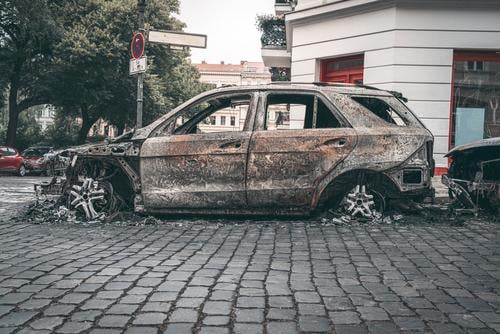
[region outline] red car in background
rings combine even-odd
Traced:
[[[16,173],[21,176],[25,175],[27,170],[26,168],[24,159],[19,152],[15,149],[10,147],[4,146],[0,146],[0,172],[7,172]]]
[[[24,151],[23,151],[22,155],[25,161],[25,165],[30,174],[33,173],[51,175],[50,161],[46,155],[52,152],[52,147],[46,146],[33,146],[35,147],[30,147]]]

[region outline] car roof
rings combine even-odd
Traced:
[[[195,96],[174,108],[161,117],[146,126],[136,130],[133,135],[133,139],[144,139],[164,121],[183,108],[197,100],[216,94],[223,93],[242,93],[242,94],[260,91],[282,91],[284,90],[289,91],[293,90],[307,92],[315,91],[328,94],[351,95],[373,95],[399,98],[404,99],[401,93],[383,90],[371,86],[337,83],[313,82],[308,83],[302,82],[280,82],[282,81],[261,85],[249,85],[241,86],[233,85],[212,89]]]
[[[339,94],[360,95],[394,96],[401,93],[391,91],[383,90],[371,86],[339,83],[313,82],[309,83],[305,82],[275,82],[263,85],[252,85],[238,86],[234,85],[228,86],[224,86],[208,91],[211,92],[231,92],[259,90],[269,91],[276,90],[281,90],[314,91],[335,93]]]
[[[455,147],[448,152],[445,156],[446,157],[451,156],[471,150],[479,148],[490,148],[496,146],[500,146],[500,137],[494,137],[492,138],[484,139],[469,143],[460,145]]]
[[[32,146],[30,147],[29,147],[25,150],[34,149],[52,149],[52,147],[50,146]]]

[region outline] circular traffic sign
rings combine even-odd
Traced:
[[[133,36],[131,44],[131,51],[132,57],[136,59],[140,59],[142,57],[144,50],[145,45],[145,41],[144,37],[142,33],[137,33]]]

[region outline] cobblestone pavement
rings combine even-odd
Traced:
[[[5,219],[0,224],[0,333],[197,333],[287,333],[310,332],[333,333],[500,333],[500,225],[486,222],[471,222],[463,227],[446,224],[394,225],[359,225],[347,227],[321,224],[314,221],[269,222],[249,221],[226,222],[198,220],[190,222],[168,222],[154,226],[123,226],[119,225],[85,226],[75,224],[39,225],[16,223]]]
[[[51,179],[47,177],[37,177],[31,176],[21,177],[2,175],[0,175],[0,219],[7,214],[14,216],[17,211],[22,208],[35,199],[34,188],[34,184]]]

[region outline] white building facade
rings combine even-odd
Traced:
[[[408,100],[408,104],[435,136],[434,157],[439,171],[446,171],[447,161],[443,156],[451,147],[479,139],[500,136],[500,0],[298,0],[293,2],[285,15],[286,45],[281,48],[263,46],[262,53],[265,64],[271,66],[291,66],[291,80],[299,82],[327,81],[363,84],[401,92]]]

